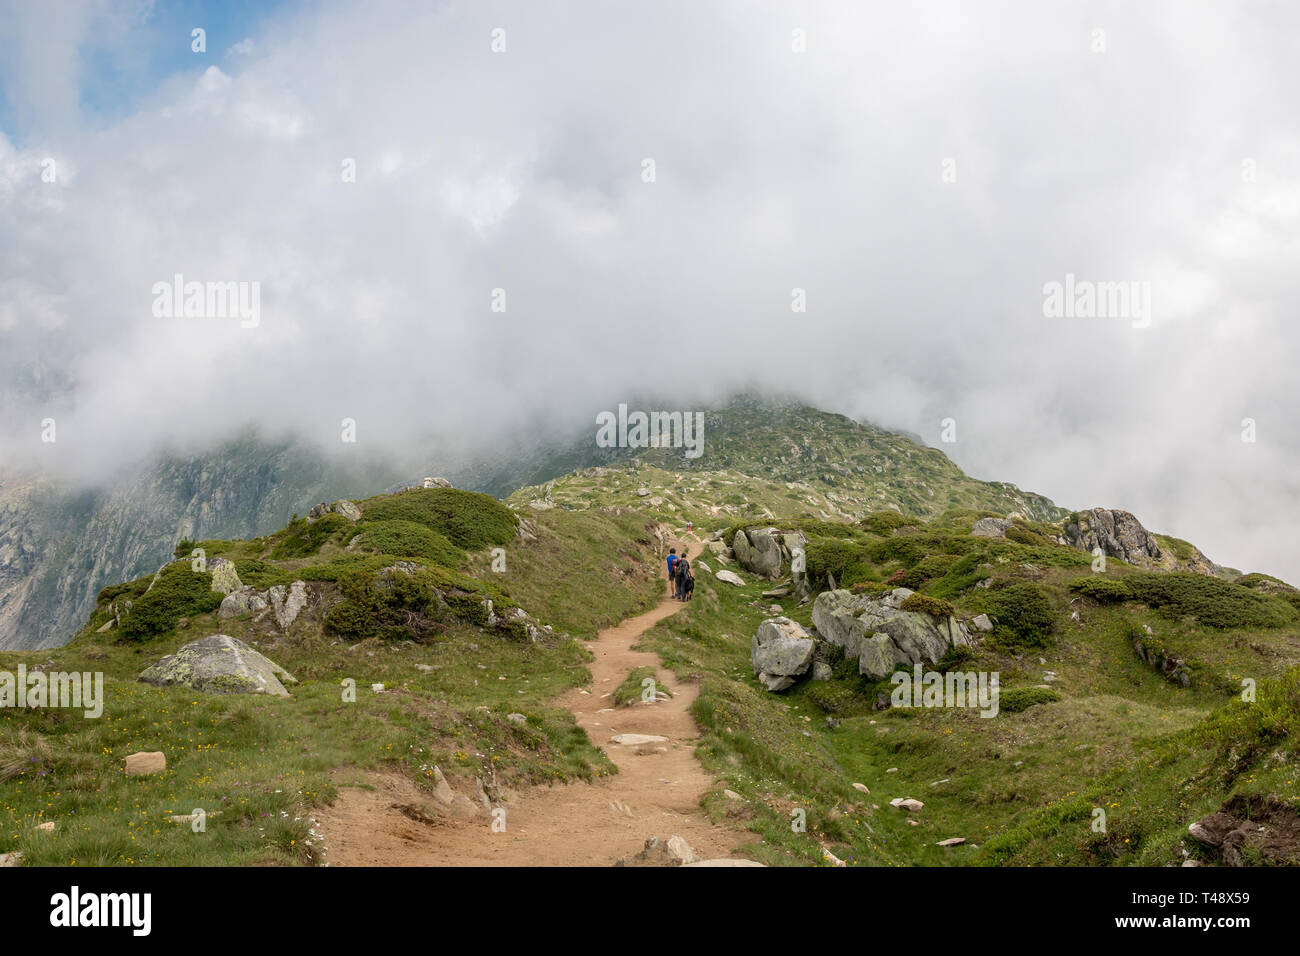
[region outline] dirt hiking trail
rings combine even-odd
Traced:
[[[666,565],[658,570],[664,594],[655,608],[604,630],[587,646],[594,654],[592,683],[562,695],[557,702],[574,713],[578,723],[618,767],[619,773],[591,782],[532,787],[506,794],[506,832],[493,833],[490,819],[459,820],[445,817],[423,822],[407,817],[400,805],[429,805],[428,795],[399,773],[368,774],[373,790],[340,784],[338,800],[318,814],[330,866],[607,866],[622,858],[630,863],[650,837],[682,836],[700,860],[725,858],[753,835],[712,824],[700,809],[700,798],[716,784],[693,754],[699,731],[688,710],[698,693],[696,684],[678,682],[653,653],[631,650],[645,631],[683,607],[667,595]],[[655,666],[660,683],[673,697],[616,709],[610,696],[633,668]],[[668,739],[638,746],[613,743],[611,737],[623,734],[649,735]],[[692,562],[700,551],[698,543],[685,549]]]

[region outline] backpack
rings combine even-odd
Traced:
[[[675,573],[678,576],[684,578],[690,575],[690,564],[684,557],[677,562]]]

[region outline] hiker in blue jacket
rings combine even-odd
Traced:
[[[671,548],[667,557],[669,590],[670,594],[675,596],[677,579],[676,574],[676,566],[678,559],[675,548]]]

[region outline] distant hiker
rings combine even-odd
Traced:
[[[689,562],[684,555],[677,562],[675,566],[677,584],[675,597],[680,600],[685,600],[686,582],[687,578],[691,576],[691,570]]]
[[[689,520],[686,524],[686,530],[689,532],[693,530],[693,522]]]
[[[670,549],[667,559],[669,588],[670,595],[675,594],[676,588],[676,566],[678,559],[675,547]]]

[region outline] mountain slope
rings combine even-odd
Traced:
[[[1057,519],[1067,513],[1049,500],[1006,483],[980,481],[967,476],[941,452],[902,435],[803,405],[741,400],[704,414],[703,453],[692,459],[680,447],[595,449],[592,437],[562,457],[582,471],[541,487],[524,488],[510,498],[519,505],[579,507],[633,500],[640,481],[656,478],[656,489],[684,516],[699,521],[711,515],[774,514],[855,520],[873,511],[890,510],[931,518],[951,508],[977,508],[1001,513],[1018,512],[1033,520]]]

